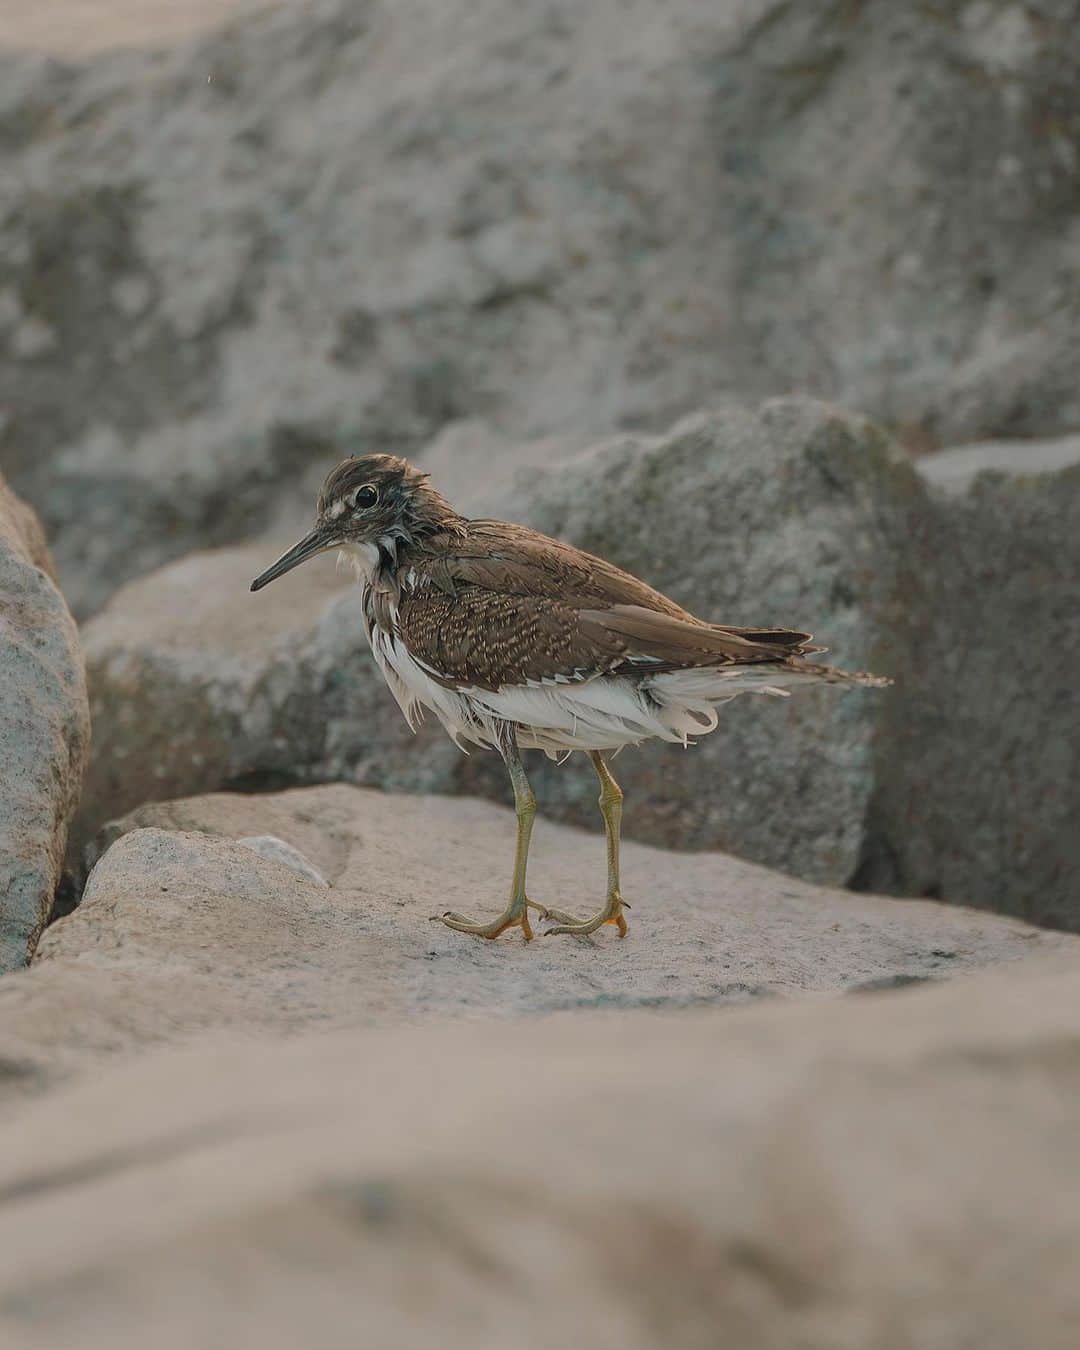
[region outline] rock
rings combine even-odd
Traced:
[[[1065,969],[1016,971],[881,997],[656,1015],[639,1012],[306,1035],[289,1044],[217,1042],[156,1054],[19,1109],[0,1130],[0,1336],[23,1349],[257,1344],[270,1350],[310,1343],[336,1350],[362,1339],[376,1345],[512,1349],[566,1344],[635,1350],[703,1347],[910,1350],[1068,1350],[1075,1342],[1080,1195],[1066,1180],[1080,1171],[1080,980],[1074,958]]]
[[[882,704],[882,757],[869,816],[867,852],[860,880],[870,889],[939,895],[1071,930],[1080,929],[1080,697],[1076,675],[1080,665],[1080,437],[1066,445],[963,448],[919,464],[936,492],[923,526],[929,577],[925,602],[913,616],[916,638],[895,673],[909,693],[903,704]]]
[[[405,796],[334,785],[259,796],[223,794],[142,807],[104,832],[81,907],[47,929],[31,971],[0,984],[4,1054],[22,1069],[1,1092],[16,1097],[99,1060],[212,1029],[279,1035],[316,1025],[385,1027],[455,1018],[527,1016],[575,1008],[610,1010],[736,1003],[771,994],[808,996],[909,983],[1042,954],[1075,952],[1080,938],[1034,930],[1014,921],[929,902],[908,903],[817,888],[720,854],[678,855],[635,844],[624,845],[623,889],[633,908],[626,940],[607,933],[593,940],[538,937],[528,948],[516,934],[491,944],[463,937],[427,920],[440,910],[497,914],[508,888],[515,826],[512,811],[475,800]],[[604,865],[601,839],[541,820],[531,857],[530,890],[538,901],[588,912],[602,900]],[[302,854],[332,886],[321,886],[233,841],[271,834]]]
[[[1002,475],[1013,478],[1054,473],[1080,464],[1080,435],[1042,440],[1006,440],[959,446],[924,457],[917,462],[917,468],[925,480],[940,492],[950,495],[964,495],[971,489],[976,479],[985,474]]]
[[[431,0],[405,7],[351,0],[306,0],[237,19],[195,42],[178,43],[175,7],[157,6],[161,50],[108,52],[74,65],[9,50],[48,39],[37,9],[10,15],[0,77],[0,136],[11,161],[0,190],[0,394],[6,418],[0,449],[15,486],[45,514],[77,612],[94,612],[119,584],[190,551],[252,537],[308,496],[325,461],[348,449],[416,450],[448,421],[482,416],[513,442],[552,434],[659,428],[730,391],[752,399],[800,389],[869,410],[919,448],[996,435],[1055,435],[1079,426],[1080,307],[1072,280],[1077,176],[1070,143],[1079,90],[1070,8],[1059,0],[1013,5],[767,0],[760,4],[634,3],[515,5],[502,0]],[[153,12],[141,5],[135,33],[154,43]]]
[[[219,26],[223,18],[265,7],[268,0],[187,0],[183,6],[139,0],[52,0],[47,9],[21,7],[5,16],[5,37],[8,44],[24,49],[48,51],[69,58],[165,43]]]
[[[529,523],[627,567],[704,617],[735,624],[808,626],[840,666],[891,674],[899,664],[906,615],[917,589],[906,547],[926,499],[910,466],[878,428],[865,419],[810,400],[776,400],[752,409],[733,404],[685,419],[662,438],[621,438],[529,479]],[[785,700],[741,699],[721,710],[719,729],[688,752],[677,746],[649,744],[620,753],[615,772],[627,792],[627,826],[637,838],[680,848],[721,848],[805,878],[845,885],[857,868],[875,772],[873,752],[883,705],[903,700],[903,691],[839,691],[819,688]],[[546,760],[536,776],[539,796],[565,819],[579,819],[591,809],[595,791],[589,773],[567,773]],[[466,762],[466,785],[498,782],[497,766],[478,756]]]
[[[320,886],[326,887],[330,884],[300,851],[274,835],[241,836],[237,842],[262,857],[282,863],[308,881]]]
[[[89,724],[85,674],[76,628],[55,582],[44,536],[33,512],[12,493],[0,477],[0,800],[0,973],[27,962],[50,911],[60,875],[69,821],[78,802],[88,750]]]
[[[926,505],[916,475],[868,421],[807,400],[771,402],[754,412],[734,405],[685,420],[663,438],[622,437],[566,461],[552,452],[502,485],[502,511],[625,565],[700,614],[730,623],[811,625],[841,665],[891,672],[899,661],[894,648],[911,587],[905,575],[910,516]],[[123,589],[85,631],[98,740],[77,836],[84,841],[103,821],[149,799],[238,785],[347,779],[392,788],[477,792],[507,800],[506,773],[495,755],[462,756],[434,723],[412,738],[370,658],[361,628],[357,587],[338,594],[330,565],[294,574],[253,598],[247,584],[280,549],[270,543],[193,557]],[[616,772],[628,794],[626,828],[635,837],[678,847],[723,848],[814,880],[843,885],[856,871],[863,851],[863,823],[874,784],[873,743],[883,694],[823,690],[788,700],[742,700],[722,712],[721,729],[688,754],[680,747],[651,745],[619,755]],[[544,810],[576,822],[596,820],[593,773],[577,758],[561,769],[534,755],[529,766]],[[476,498],[485,488],[468,474],[458,485]]]

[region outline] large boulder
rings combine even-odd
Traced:
[[[444,1347],[448,1350],[538,1350],[560,1344],[611,1350],[696,1350],[717,1344],[747,1350],[1071,1350],[1075,1346],[1080,1255],[1080,979],[1074,963],[1055,972],[1030,969],[875,997],[659,1015],[637,1012],[307,1035],[284,1045],[232,1040],[154,1054],[19,1109],[0,1125],[0,1340],[24,1350],[185,1350],[194,1345]]]
[[[911,588],[907,575],[910,519],[925,503],[917,476],[871,423],[812,401],[777,401],[754,412],[734,405],[680,422],[665,438],[623,437],[547,468],[535,466],[492,493],[482,474],[445,484],[466,506],[482,495],[490,508],[528,522],[626,566],[702,615],[737,624],[809,625],[848,668],[895,670]],[[434,723],[412,738],[368,654],[355,585],[342,591],[330,565],[297,571],[255,597],[246,588],[278,546],[264,545],[193,556],[123,589],[85,631],[97,737],[78,837],[83,841],[101,822],[146,800],[220,787],[348,779],[382,786],[506,795],[505,771],[493,755],[463,757]],[[627,793],[627,830],[635,837],[679,847],[720,847],[817,881],[843,884],[858,868],[874,778],[873,744],[883,702],[902,694],[824,689],[786,700],[743,700],[723,710],[720,729],[691,752],[655,744],[620,754],[615,770]],[[535,785],[545,809],[564,819],[595,821],[596,782],[581,759],[561,768],[535,755]]]
[[[1045,444],[994,444],[957,449],[920,461],[920,471],[932,490],[932,505],[922,519],[920,542],[926,553],[924,600],[909,617],[913,639],[895,672],[906,695],[880,704],[879,762],[860,882],[870,889],[943,896],[1073,930],[1080,928],[1080,611],[1080,436]]]
[[[89,720],[84,666],[76,627],[55,581],[44,536],[35,514],[10,491],[0,476],[0,973],[27,962],[53,905],[65,849],[68,824],[78,802],[88,750]]]
[[[0,1022],[4,1029],[0,1095],[13,1098],[101,1060],[214,1029],[274,1037],[310,1026],[394,1025],[545,1013],[576,1008],[611,1010],[737,1003],[769,995],[806,996],[900,985],[1043,955],[1077,953],[1080,938],[1033,930],[1020,922],[929,902],[907,903],[815,887],[718,853],[674,854],[629,842],[623,849],[623,890],[632,907],[630,934],[621,941],[611,929],[591,940],[538,936],[528,948],[516,931],[493,944],[452,932],[428,919],[447,909],[494,916],[508,892],[515,824],[512,810],[472,800],[390,794],[338,784],[263,795],[221,794],[144,806],[110,827],[94,842],[95,863],[81,907],[46,930],[31,970],[0,984]],[[602,902],[605,872],[603,843],[595,836],[540,821],[530,861],[530,893],[539,901],[589,914]]]
[[[1070,144],[1080,92],[1071,5],[818,0],[702,5],[701,0],[520,4],[499,0],[427,0],[402,7],[379,0],[300,0],[165,50],[112,52],[72,66],[10,51],[27,21],[42,41],[37,9],[8,6],[0,68],[0,135],[8,167],[0,182],[0,451],[17,487],[46,515],[67,587],[82,615],[98,607],[119,583],[184,553],[259,533],[341,449],[414,449],[449,419],[483,414],[515,439],[564,430],[656,429],[727,391],[754,397],[803,390],[865,408],[921,446],[994,434],[1048,434],[1077,426],[1080,313],[1073,256],[1077,177]]]

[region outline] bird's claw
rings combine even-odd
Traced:
[[[549,910],[549,917],[557,921],[557,926],[543,930],[542,937],[565,934],[577,937],[590,937],[606,924],[616,925],[620,938],[627,934],[627,925],[621,911],[629,907],[616,892],[609,896],[604,908],[590,919],[581,919],[576,916],[557,910]]]

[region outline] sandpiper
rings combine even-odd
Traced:
[[[507,766],[516,803],[517,841],[509,902],[501,915],[485,923],[451,911],[431,916],[455,931],[491,939],[516,926],[531,940],[530,908],[554,923],[545,933],[589,935],[610,922],[623,937],[627,930],[619,876],[619,845],[623,795],[611,772],[607,758],[622,747],[652,738],[683,743],[716,729],[717,706],[743,693],[786,696],[790,690],[820,684],[883,686],[889,680],[809,662],[806,657],[822,651],[804,631],[736,627],[704,622],[618,566],[520,525],[464,517],[407,461],[386,453],[347,458],[330,473],[318,498],[316,527],[250,584],[253,592],[317,554],[339,549],[353,565],[362,589],[363,620],[374,657],[406,719],[414,729],[429,708],[462,750],[470,744],[498,751]],[[599,802],[606,833],[608,881],[605,904],[592,917],[580,918],[529,900],[525,874],[536,803],[519,752],[539,748],[555,759],[578,749],[589,755],[600,782]]]

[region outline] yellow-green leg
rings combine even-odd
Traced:
[[[531,835],[536,812],[536,800],[527,778],[512,731],[507,733],[500,748],[509,773],[514,793],[517,828],[514,868],[509,902],[501,915],[488,922],[475,921],[455,912],[449,911],[430,917],[456,931],[490,939],[496,938],[509,928],[519,925],[527,942],[534,936],[528,915],[528,908],[536,910],[544,920],[550,915],[545,906],[530,901],[526,893],[526,872]]]
[[[591,935],[606,923],[616,924],[620,938],[627,934],[627,925],[623,913],[625,906],[620,894],[619,851],[623,794],[601,753],[592,750],[589,754],[601,785],[599,803],[605,826],[608,876],[606,901],[604,907],[589,919],[582,920],[558,910],[548,909],[548,916],[557,920],[557,926],[545,930],[545,936],[565,933],[583,936]]]

